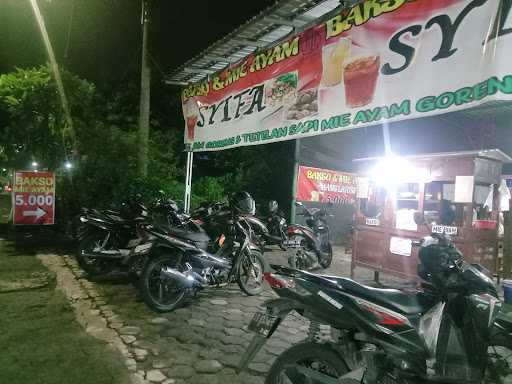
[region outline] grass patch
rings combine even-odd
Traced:
[[[19,384],[33,383],[38,384],[118,384],[129,382],[125,368],[120,359],[108,346],[86,334],[75,320],[73,311],[63,294],[53,284],[41,289],[13,292],[0,294],[0,383]],[[0,280],[31,278],[32,274],[48,272],[34,255],[19,253],[7,240],[0,240]]]
[[[0,185],[0,223],[7,223],[8,221],[10,211],[11,207],[11,195],[3,192],[1,190],[1,183]]]

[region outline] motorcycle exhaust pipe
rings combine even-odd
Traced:
[[[196,276],[194,274],[200,277],[198,274],[192,271],[188,271],[184,273],[170,267],[166,267],[161,270],[161,279],[172,279],[178,281],[186,287],[189,288],[196,286],[201,287],[202,285],[200,281],[196,280]]]

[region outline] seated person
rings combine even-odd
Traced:
[[[453,205],[449,200],[443,199],[441,200],[440,217],[440,224],[445,225],[454,225],[455,220],[456,216],[455,209]]]

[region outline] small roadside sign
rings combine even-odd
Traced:
[[[13,203],[13,225],[54,225],[55,201],[55,176],[53,172],[15,171],[12,195]]]

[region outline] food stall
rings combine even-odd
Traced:
[[[433,232],[449,234],[463,254],[466,261],[483,265],[494,274],[498,273],[497,247],[498,235],[498,219],[500,207],[501,173],[503,163],[512,161],[508,155],[498,149],[428,154],[403,157],[368,158],[355,160],[359,172],[356,217],[351,271],[353,276],[355,267],[374,269],[376,281],[382,272],[405,278],[415,278],[418,261],[418,248],[411,243]]]

